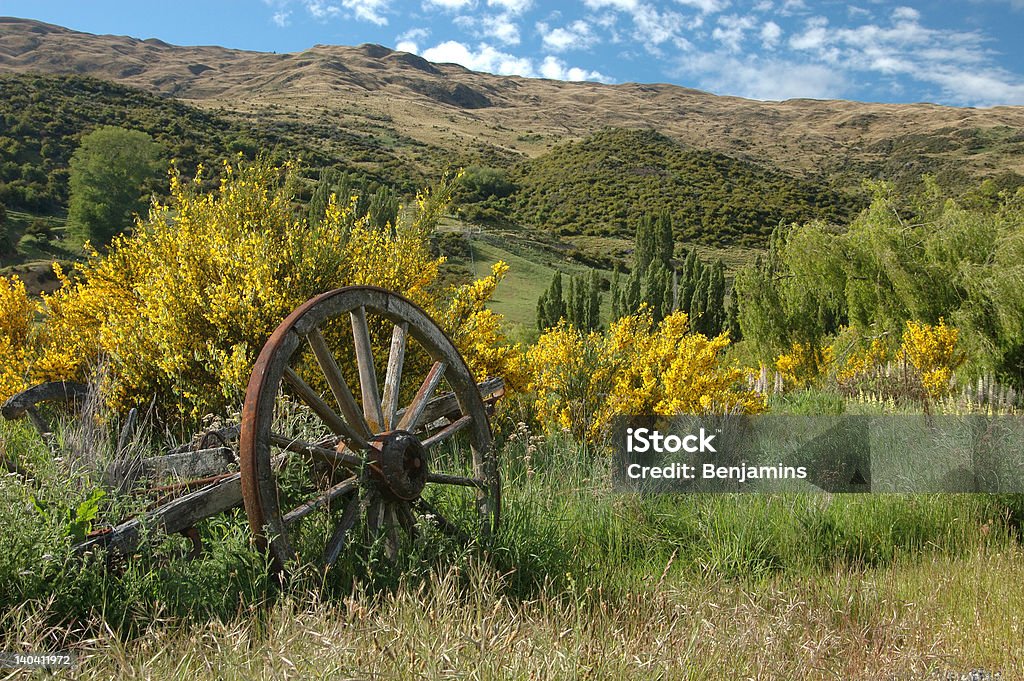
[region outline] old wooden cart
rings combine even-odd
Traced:
[[[501,378],[476,383],[454,344],[424,311],[405,298],[383,289],[363,286],[338,289],[317,296],[297,308],[274,331],[260,353],[251,374],[238,427],[219,431],[196,447],[180,449],[161,456],[122,462],[118,477],[142,483],[135,488],[158,497],[145,513],[94,532],[76,548],[83,552],[102,546],[115,553],[131,553],[151,530],[189,535],[196,553],[203,550],[196,523],[243,504],[254,536],[269,549],[279,570],[298,564],[333,565],[352,544],[371,541],[392,557],[415,540],[424,523],[464,539],[487,536],[498,527],[501,483],[491,443],[489,408],[504,392]],[[41,400],[74,395],[79,389],[67,384],[48,384],[14,397],[3,406],[4,417],[35,416],[34,406]],[[380,385],[373,349],[373,336],[386,345],[389,331],[390,343]],[[352,393],[346,375],[357,378],[359,397]]]

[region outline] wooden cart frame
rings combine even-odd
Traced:
[[[238,427],[217,433],[218,446],[187,449],[126,464],[120,475],[153,480],[173,478],[173,483],[147,488],[161,497],[146,513],[93,533],[75,548],[82,553],[101,547],[123,555],[133,552],[149,530],[189,535],[196,555],[203,550],[195,526],[202,520],[243,505],[256,540],[269,550],[278,571],[309,564],[330,568],[351,545],[368,541],[381,546],[390,559],[416,540],[425,522],[460,539],[486,538],[496,530],[500,515],[500,483],[488,417],[491,406],[505,393],[502,378],[476,383],[453,342],[423,310],[403,297],[381,288],[362,286],[331,290],[304,303],[281,323],[266,342],[252,370]],[[12,397],[2,408],[5,419],[29,416],[40,430],[48,426],[34,408],[43,401],[80,398],[85,388],[79,384],[50,383]],[[379,385],[371,336],[391,327],[383,384]],[[283,413],[295,414],[299,402],[304,431],[316,434],[305,438],[278,428]],[[339,359],[353,354],[359,398],[353,393]]]

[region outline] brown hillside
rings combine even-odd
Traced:
[[[572,83],[477,73],[453,64],[432,64],[419,57],[374,45],[351,47],[318,45],[299,53],[273,54],[209,47],[177,47],[158,40],[86,34],[30,20],[0,17],[0,71],[86,74],[178,98],[203,107],[220,108],[246,116],[286,120],[327,120],[337,126],[383,125],[405,138],[452,150],[480,145],[500,154],[535,156],[561,140],[581,137],[604,127],[654,128],[687,144],[773,164],[795,172],[855,175],[912,173],[950,167],[976,175],[991,175],[1006,169],[1024,173],[1024,107],[958,108],[927,104],[891,105],[838,101],[799,100],[764,102],[724,97],[672,85]]]

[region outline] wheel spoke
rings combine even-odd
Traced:
[[[422,513],[431,517],[432,521],[446,534],[464,542],[468,542],[469,538],[466,534],[437,510],[434,506],[422,498],[417,502]]]
[[[346,542],[348,533],[355,524],[359,516],[360,500],[358,496],[354,496],[346,506],[341,519],[327,543],[323,559],[324,566],[329,566],[334,564]]]
[[[408,503],[401,502],[396,505],[396,512],[399,523],[410,539],[410,540],[415,541],[417,537],[416,520]]]
[[[377,432],[381,430],[383,419],[372,351],[370,334],[366,316],[365,307],[360,306],[350,313],[356,356],[358,367],[364,416],[371,431]]]
[[[309,443],[277,434],[271,433],[270,438],[270,444],[289,451],[300,454],[308,454],[333,466],[343,466],[347,468],[360,468],[363,464],[363,458],[345,448],[343,443],[339,445],[345,449],[341,451],[333,450],[315,443]]]
[[[383,502],[378,495],[374,495],[368,504],[367,515],[367,526],[371,541],[374,541],[379,536],[383,522],[384,508]]]
[[[330,503],[333,499],[351,492],[357,488],[358,482],[356,477],[352,476],[341,482],[334,485],[319,496],[303,503],[291,511],[284,515],[283,520],[286,525],[291,524],[304,517],[321,507]]]
[[[438,361],[434,363],[409,406],[405,411],[396,429],[400,430],[413,431],[417,425],[429,401],[444,375],[447,365],[445,361]]]
[[[298,376],[292,368],[285,366],[283,377],[289,383],[299,396],[324,422],[334,433],[341,435],[362,449],[368,449],[369,446],[365,438],[360,437],[353,428],[331,409],[309,385]]]
[[[406,349],[408,324],[404,322],[394,326],[382,400],[383,426],[385,430],[389,430],[393,427],[398,406],[401,378]]]
[[[353,287],[331,290],[303,303],[274,330],[258,356],[246,392],[239,431],[240,489],[253,533],[266,544],[279,571],[292,571],[307,565],[349,564],[349,552],[357,563],[367,558],[394,559],[429,536],[447,546],[483,538],[498,521],[500,493],[487,409],[502,393],[501,378],[476,383],[455,346],[434,321],[412,302],[376,287]],[[413,357],[427,359],[422,370],[413,371],[406,365]],[[404,442],[405,432],[413,432],[419,443]]]
[[[488,487],[486,481],[472,478],[436,473],[428,473],[426,480],[431,483],[435,483],[449,485],[472,487],[486,491]]]
[[[353,395],[335,359],[319,329],[313,328],[307,336],[307,340],[327,380],[333,394],[345,418],[359,436],[367,440],[372,435],[360,411]]]
[[[393,561],[397,559],[399,546],[398,525],[394,504],[388,502],[385,506],[384,521],[384,530],[385,554],[389,561]]]
[[[472,420],[472,416],[463,416],[437,432],[422,441],[422,445],[427,449],[446,440],[471,424]]]

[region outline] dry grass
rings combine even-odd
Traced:
[[[954,558],[934,557],[869,571],[845,571],[805,578],[781,577],[756,583],[676,578],[674,569],[646,589],[612,598],[590,591],[569,590],[523,602],[506,596],[501,577],[484,566],[447,574],[376,598],[356,591],[340,603],[287,599],[264,611],[253,609],[225,622],[175,622],[156,618],[148,631],[126,643],[96,622],[84,639],[70,645],[82,658],[74,678],[231,679],[327,678],[336,679],[818,679],[922,679],[983,668],[1001,672],[1004,679],[1024,678],[1024,595],[1018,587],[1024,577],[1024,555],[1013,549]],[[44,616],[23,609],[6,614],[2,628],[11,633],[4,647],[55,650],[84,635],[80,628],[44,629]]]

